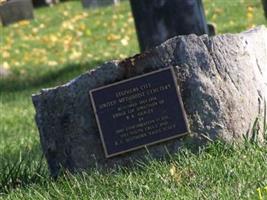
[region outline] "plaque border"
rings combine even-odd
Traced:
[[[179,87],[177,83],[177,79],[174,73],[174,71],[173,67],[166,67],[161,69],[160,69],[140,75],[123,80],[93,89],[89,91],[89,95],[91,100],[91,102],[93,109],[94,115],[96,119],[97,125],[100,135],[101,141],[104,151],[105,156],[106,158],[110,158],[116,156],[129,152],[159,143],[168,141],[169,140],[182,137],[190,133],[190,130],[187,117],[181,95]],[[96,111],[96,105],[93,96],[93,92],[107,88],[111,87],[115,85],[119,85],[119,84],[148,76],[152,74],[159,73],[166,70],[170,70],[171,71],[172,79],[176,88],[176,94],[180,103],[183,117],[185,121],[187,131],[178,135],[173,136],[169,137],[159,140],[145,144],[141,145],[122,151],[117,152],[112,154],[108,154],[107,150],[106,145],[102,131],[102,129],[98,115]]]

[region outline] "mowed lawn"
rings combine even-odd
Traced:
[[[92,170],[75,176],[65,175],[55,181],[50,178],[46,163],[41,151],[38,132],[34,119],[34,110],[31,100],[31,94],[36,93],[42,88],[52,87],[64,83],[78,75],[108,60],[121,59],[139,52],[133,20],[128,2],[125,1],[118,6],[91,10],[84,10],[79,1],[70,1],[50,7],[35,9],[35,19],[31,21],[23,21],[4,28],[0,26],[0,72],[1,76],[0,83],[0,198],[7,199],[262,199],[267,199],[267,144],[261,145],[249,143],[240,146],[225,144],[219,142],[211,143],[207,147],[193,150],[190,146],[186,146],[178,153],[163,161],[152,160],[148,164],[140,163],[135,168],[112,171]],[[218,33],[239,32],[261,24],[267,25],[262,9],[260,0],[204,0],[206,14],[208,21],[216,25]]]

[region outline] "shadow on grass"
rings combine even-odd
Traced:
[[[42,76],[38,76],[31,78],[32,77],[24,78],[12,78],[0,79],[0,91],[3,92],[15,92],[20,91],[37,88],[54,86],[57,84],[61,84],[68,81],[76,76],[77,76],[86,71],[92,69],[98,65],[99,65],[105,61],[91,61],[93,62],[89,62],[81,64],[70,64],[66,65],[62,68],[54,71],[49,72]]]

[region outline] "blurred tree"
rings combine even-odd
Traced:
[[[208,34],[208,28],[205,17],[203,6],[201,0],[130,0],[133,15],[135,20],[135,24],[140,47],[142,51],[153,47],[176,35],[183,35],[193,33],[198,34],[196,35]]]
[[[263,6],[263,7],[265,14],[266,20],[267,18],[267,0],[262,0]]]

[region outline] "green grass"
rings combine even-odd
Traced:
[[[163,161],[152,160],[146,164],[142,164],[130,169],[122,169],[115,171],[90,171],[76,176],[66,175],[55,181],[50,179],[46,163],[42,156],[38,133],[34,120],[34,110],[31,100],[31,94],[36,93],[42,88],[51,87],[65,82],[107,60],[123,58],[138,52],[138,47],[129,6],[127,1],[116,7],[102,8],[98,10],[83,10],[79,2],[66,2],[51,8],[35,9],[35,19],[30,22],[23,22],[4,28],[0,27],[0,65],[4,66],[9,75],[1,77],[0,84],[0,199],[99,199],[258,199],[257,188],[264,188],[267,184],[267,146],[250,143],[241,146],[229,145],[218,142],[212,143],[207,147],[194,151],[189,147],[185,147],[182,151]],[[267,24],[263,17],[260,0],[205,0],[205,9],[208,20],[216,25],[218,33],[233,32],[239,32],[255,25]],[[262,190],[262,194],[267,198],[267,193]]]

